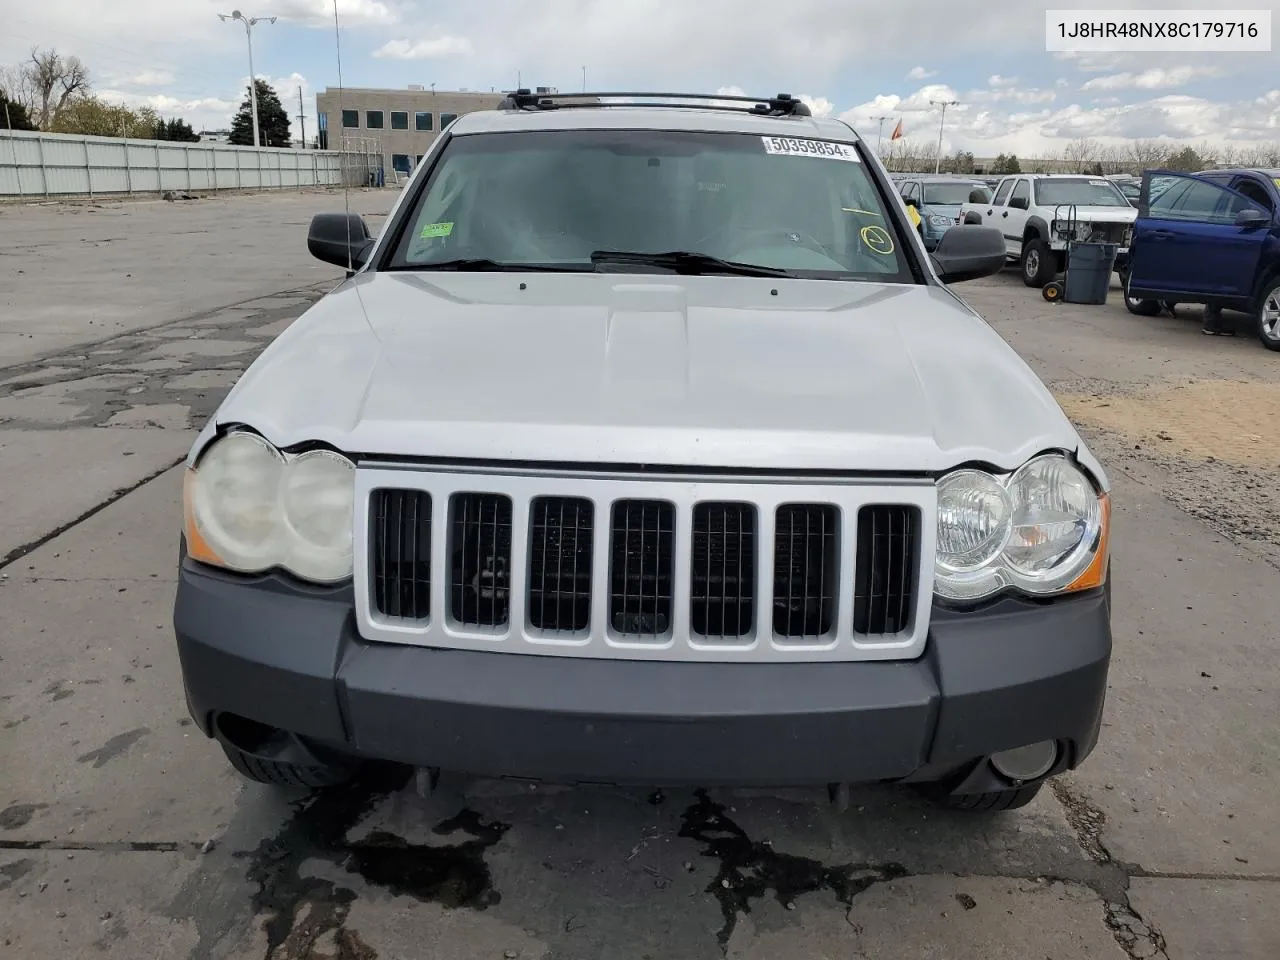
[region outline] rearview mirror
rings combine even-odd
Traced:
[[[322,213],[314,216],[311,222],[308,235],[308,249],[312,256],[322,261],[353,271],[363,266],[374,244],[366,223],[360,215],[343,213]]]
[[[1236,217],[1234,222],[1236,226],[1249,228],[1265,226],[1269,223],[1270,217],[1262,211],[1254,208],[1248,208],[1239,212]]]
[[[936,272],[944,283],[961,282],[1001,273],[1006,263],[1006,252],[1004,236],[999,229],[972,225],[958,225],[946,230],[931,257]]]

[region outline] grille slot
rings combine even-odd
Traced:
[[[371,569],[373,609],[379,614],[397,619],[424,620],[430,617],[432,504],[430,494],[418,491],[384,488],[372,491],[370,513],[372,530]]]
[[[775,518],[773,589],[773,632],[780,638],[793,639],[825,637],[833,631],[838,585],[838,520],[835,506],[820,504],[788,504],[778,507]]]
[[[657,638],[666,635],[671,628],[673,588],[674,506],[666,501],[621,500],[614,503],[611,517],[609,621],[614,631],[623,636]]]
[[[692,523],[692,567],[690,591],[690,630],[704,638],[720,640],[738,639],[751,633],[754,625],[756,510],[752,504],[705,502],[694,505]]]
[[[509,496],[483,493],[457,493],[451,499],[450,580],[450,615],[460,625],[495,628],[506,626],[509,620],[512,531],[512,502]]]
[[[590,622],[593,546],[593,503],[581,498],[539,497],[533,500],[530,513],[529,580],[529,623],[533,628],[554,632],[579,632],[587,629]]]
[[[916,506],[896,505],[865,505],[858,512],[858,533],[855,564],[854,633],[862,635],[894,635],[908,629],[914,605],[919,548],[920,512]]]

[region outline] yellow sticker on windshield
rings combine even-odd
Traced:
[[[1280,188],[1280,178],[1274,178],[1274,182],[1277,188]]]
[[[424,226],[419,234],[422,239],[441,238],[450,236],[454,226],[454,222],[439,222]]]
[[[895,248],[891,237],[886,230],[876,225],[870,225],[862,228],[860,232],[861,239],[867,247],[877,254],[886,255],[892,254]]]

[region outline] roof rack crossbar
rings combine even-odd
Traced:
[[[498,109],[516,110],[533,109],[540,110],[579,107],[694,107],[738,111],[775,116],[812,116],[809,107],[801,100],[785,93],[763,98],[744,95],[654,92],[627,92],[535,93],[526,88],[507,92]],[[621,99],[644,102],[607,102]],[[742,107],[728,106],[725,102],[740,103]],[[722,102],[712,106],[711,101]]]

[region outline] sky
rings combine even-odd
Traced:
[[[947,111],[942,148],[968,150],[983,158],[1010,152],[1026,157],[1060,155],[1070,141],[1083,137],[1118,146],[1137,137],[1244,146],[1280,141],[1280,44],[1270,53],[1069,54],[1045,52],[1045,10],[1116,6],[1067,0],[789,0],[781,5],[748,0],[480,0],[447,4],[426,0],[337,0],[343,82],[346,86],[403,87],[413,83],[444,89],[484,90],[543,85],[570,90],[593,89],[802,94],[817,113],[843,117],[868,139],[888,135],[900,118],[907,139],[932,143],[938,136],[940,113],[929,101],[960,101]],[[35,45],[82,58],[98,95],[184,117],[198,129],[226,128],[246,87],[249,70],[244,26],[216,19],[236,6],[222,0],[115,0],[92,8],[85,0],[0,0],[0,66],[19,63]],[[333,0],[242,0],[245,15],[279,19],[253,28],[254,72],[274,85],[297,123],[299,89],[309,137],[315,134],[315,93],[339,84]],[[1208,4],[1129,0],[1128,8],[1199,8]],[[1232,6],[1274,8],[1274,0],[1241,0]]]

